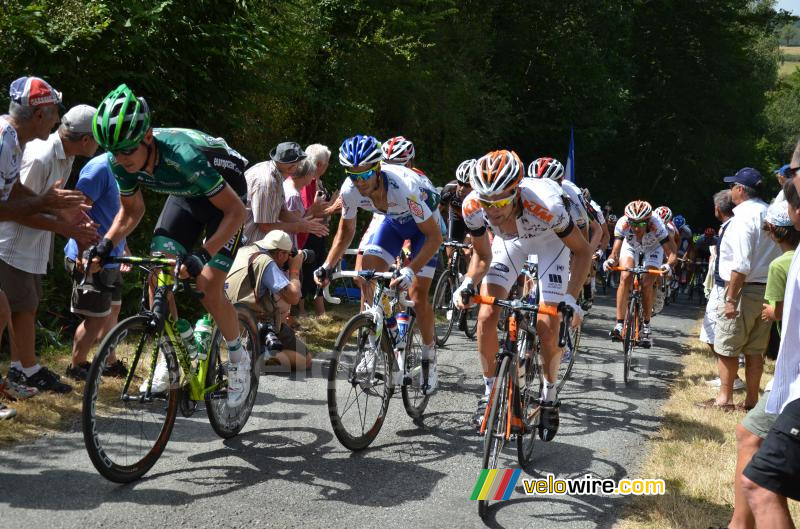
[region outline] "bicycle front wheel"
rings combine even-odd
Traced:
[[[524,378],[520,379],[519,388],[521,395],[520,415],[524,426],[524,432],[517,435],[517,453],[518,461],[521,467],[527,467],[532,460],[534,445],[537,435],[540,416],[540,402],[543,386],[543,379],[541,367],[539,363],[539,349],[536,335],[524,331],[518,343],[518,353],[520,357],[521,369],[524,373]]]
[[[434,328],[436,345],[439,347],[444,347],[451,333],[455,321],[459,319],[460,315],[460,311],[456,310],[453,304],[453,293],[455,289],[453,276],[446,270],[439,278],[434,291],[433,300]]]
[[[488,418],[485,424],[483,448],[483,469],[497,469],[501,452],[505,444],[505,434],[508,411],[509,371],[510,357],[504,355],[496,377],[492,393]],[[480,517],[484,517],[488,510],[492,498],[478,499],[478,509]]]
[[[393,390],[392,379],[391,347],[386,333],[382,333],[380,342],[375,341],[376,329],[371,315],[360,313],[351,318],[340,333],[336,341],[329,369],[327,395],[329,415],[334,433],[340,442],[350,450],[362,450],[372,443],[382,427]]]
[[[629,375],[632,353],[634,342],[637,337],[637,329],[634,328],[639,325],[637,319],[638,317],[637,304],[633,301],[631,301],[626,315],[623,345],[624,358],[623,373],[624,382],[627,384],[629,380]]]
[[[218,328],[214,333],[208,359],[208,369],[205,382],[205,405],[211,428],[222,438],[230,438],[238,434],[245,425],[250,415],[257,396],[259,381],[259,375],[256,371],[256,359],[260,352],[259,338],[255,320],[250,310],[243,306],[236,305],[236,309],[239,326],[239,334],[242,346],[249,356],[250,368],[250,383],[248,396],[238,407],[229,407],[227,403],[227,369],[230,364],[227,343]]]
[[[408,329],[405,338],[406,340],[404,357],[405,369],[411,378],[410,380],[404,380],[401,390],[402,398],[406,412],[413,419],[419,419],[422,415],[429,401],[430,395],[423,394],[420,384],[420,377],[414,369],[419,365],[422,345],[422,338],[416,321],[416,317],[412,317],[409,323]]]
[[[567,343],[559,367],[557,387],[557,392],[560,393],[569,378],[578,354],[578,349],[582,332],[582,324],[577,327],[574,327],[569,330]]]
[[[173,347],[149,326],[150,316],[138,315],[124,320],[112,329],[100,345],[88,374],[83,398],[82,427],[85,445],[91,461],[100,474],[109,480],[119,483],[127,483],[139,479],[154,465],[166,447],[174,424],[178,404],[180,371]],[[146,396],[146,388],[157,389],[153,380],[159,358],[167,368],[163,373],[166,390]],[[126,378],[104,373],[108,359],[120,360],[128,372]]]

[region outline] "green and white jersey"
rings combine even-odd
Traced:
[[[153,128],[155,145],[158,151],[158,159],[152,175],[142,171],[130,173],[115,161],[114,157],[109,153],[109,160],[112,171],[119,185],[121,195],[129,196],[135,193],[141,186],[159,193],[189,197],[212,197],[221,191],[226,181],[239,196],[245,196],[247,187],[243,172],[248,162],[243,156],[233,149],[221,138],[215,138],[197,130],[176,128]]]

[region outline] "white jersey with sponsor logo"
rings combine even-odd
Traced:
[[[22,150],[19,144],[16,130],[9,122],[6,116],[0,116],[0,201],[6,201],[15,182],[19,179],[22,156]]]
[[[614,231],[614,238],[623,239],[629,246],[635,250],[643,252],[647,252],[659,247],[668,240],[669,232],[660,218],[653,214],[648,221],[646,231],[641,240],[637,239],[630,222],[626,216],[622,216],[617,222]]]
[[[377,213],[383,213],[393,221],[403,224],[413,221],[419,224],[431,217],[435,211],[439,198],[430,180],[414,171],[403,166],[383,164],[381,170],[387,190],[387,211],[383,212],[377,209],[370,198],[363,196],[349,178],[341,186],[341,196],[343,203],[342,218],[347,219],[355,219],[358,208]]]
[[[478,194],[474,190],[465,198],[462,208],[465,224],[470,231],[477,231],[489,223],[496,237],[511,239],[518,237],[523,240],[532,239],[543,242],[558,240],[558,234],[565,234],[572,227],[573,223],[567,209],[563,192],[558,184],[548,179],[539,179],[525,178],[519,183],[518,190],[522,203],[522,212],[516,221],[518,234],[509,235],[501,232],[497,226],[491,226],[478,200]]]

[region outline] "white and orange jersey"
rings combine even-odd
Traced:
[[[668,241],[671,235],[668,229],[657,215],[651,215],[648,221],[645,233],[640,241],[638,240],[627,216],[620,217],[616,224],[614,231],[614,237],[625,241],[631,247],[636,250],[646,252],[659,247]]]
[[[465,199],[462,206],[462,211],[465,223],[470,232],[480,232],[487,224],[497,237],[508,239],[532,240],[544,243],[568,235],[573,228],[574,224],[568,210],[563,191],[558,184],[548,179],[537,179],[525,178],[518,185],[517,191],[522,202],[522,213],[516,220],[517,228],[517,234],[510,237],[499,230],[497,226],[490,225],[478,198],[477,191],[472,191]]]

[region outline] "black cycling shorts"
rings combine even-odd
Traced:
[[[189,253],[202,237],[208,238],[216,232],[224,216],[223,212],[217,208],[205,197],[187,197],[170,195],[167,199],[157,222],[151,244],[151,252],[157,252],[175,255]],[[211,260],[208,265],[226,272],[229,271],[242,240],[242,226],[234,235]]]
[[[463,243],[467,232],[467,228],[465,222],[462,218],[455,215],[451,212],[449,216],[448,229],[448,239],[451,240]]]

